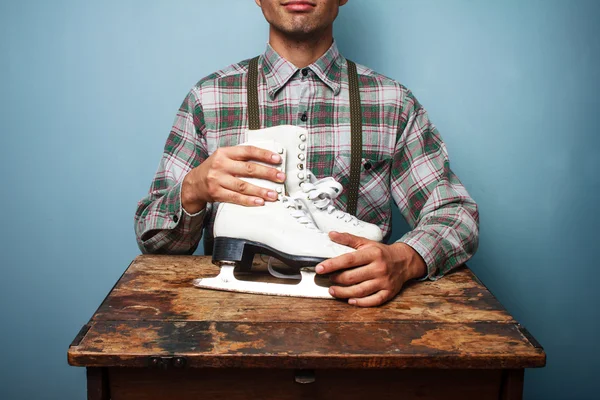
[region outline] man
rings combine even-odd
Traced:
[[[450,168],[445,146],[423,108],[405,87],[362,66],[358,67],[363,116],[363,169],[357,215],[359,219],[378,224],[388,237],[391,230],[390,199],[394,200],[413,229],[398,241],[389,245],[342,233],[329,233],[333,241],[355,248],[355,252],[324,261],[316,267],[317,274],[332,273],[330,294],[358,306],[377,306],[393,298],[408,280],[423,278],[435,279],[469,259],[475,251],[478,243],[478,211],[475,203]],[[255,207],[276,199],[277,194],[245,182],[239,177],[253,177],[283,182],[286,176],[274,168],[250,162],[259,161],[277,166],[280,156],[251,146],[235,147],[247,126],[246,82],[249,61],[242,61],[201,80],[190,92],[179,110],[149,195],[139,203],[135,221],[135,227],[139,245],[143,252],[193,253],[198,244],[209,206],[213,202],[229,202]],[[310,132],[307,167],[320,177],[331,176],[347,182],[349,158],[349,110],[347,61],[339,54],[333,39],[333,23],[339,10],[349,0],[256,0],[270,26],[269,45],[259,60],[259,97],[262,127],[289,124],[303,126]]]

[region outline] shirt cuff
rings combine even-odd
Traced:
[[[178,227],[180,226],[184,231],[188,232],[200,226],[200,230],[205,217],[207,206],[201,210],[193,214],[188,213],[183,206],[181,198],[181,183],[178,184],[179,188],[179,218]]]
[[[195,236],[201,232],[206,214],[206,208],[194,214],[190,214],[183,209],[181,198],[181,182],[171,188],[161,201],[163,201],[162,212],[158,221],[163,221],[157,225],[156,229],[161,230],[153,236],[143,242],[145,248],[152,248],[161,245],[169,236],[176,235],[176,237],[182,238]]]
[[[420,230],[415,230],[408,232],[396,242],[401,242],[413,248],[423,259],[427,267],[427,272],[423,277],[415,279],[419,281],[423,281],[428,279],[433,280],[439,279],[442,275],[438,275],[438,261],[436,258],[436,249],[439,249],[439,243],[431,234]]]

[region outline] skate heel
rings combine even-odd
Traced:
[[[238,265],[244,269],[251,269],[254,253],[252,250],[252,246],[247,246],[247,241],[242,239],[238,239],[226,237],[218,237],[214,239],[212,260],[213,264],[219,265],[225,263]]]

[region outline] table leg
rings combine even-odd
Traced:
[[[523,396],[524,370],[522,368],[517,370],[504,370],[502,376],[501,394],[500,399],[503,400],[522,400]]]
[[[111,397],[109,391],[108,376],[108,372],[107,368],[87,368],[87,396],[88,400],[110,400]]]

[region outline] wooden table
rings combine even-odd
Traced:
[[[203,290],[191,286],[194,278],[217,275],[218,269],[205,256],[143,256],[135,259],[93,316],[75,338],[68,351],[69,365],[87,367],[88,399],[370,399],[521,399],[524,368],[545,366],[545,352],[533,337],[507,313],[501,305],[469,269],[463,268],[436,282],[421,282],[410,285],[395,300],[381,307],[364,309],[351,306],[341,301],[277,297]]]

